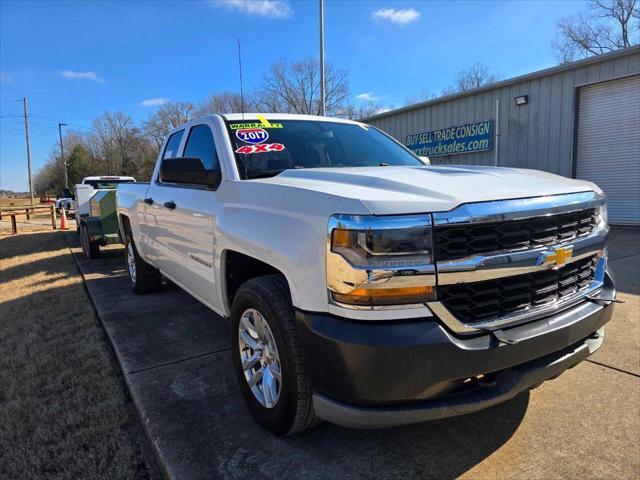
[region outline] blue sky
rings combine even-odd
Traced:
[[[26,155],[21,98],[27,95],[29,104],[32,164],[37,171],[57,143],[57,122],[64,122],[77,131],[87,131],[92,119],[107,110],[125,112],[138,121],[144,120],[164,98],[198,102],[215,90],[238,90],[236,38],[241,37],[246,90],[259,86],[262,75],[275,60],[298,60],[318,53],[316,1],[268,0],[256,3],[243,0],[213,1],[22,1],[0,0],[0,188],[27,191]],[[423,90],[438,93],[451,82],[457,73],[478,61],[506,79],[557,64],[550,44],[555,34],[555,22],[560,16],[576,14],[585,4],[580,1],[353,1],[325,1],[325,48],[327,61],[348,70],[353,102],[360,102],[358,95],[366,94],[386,106],[400,106],[406,98]]]

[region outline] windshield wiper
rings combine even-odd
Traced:
[[[264,178],[275,176],[281,173],[287,169],[275,169],[273,170],[266,170],[254,173],[255,174],[247,175],[247,179],[251,179]]]

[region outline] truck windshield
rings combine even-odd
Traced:
[[[227,126],[240,175],[243,179],[262,178],[276,175],[287,169],[357,167],[386,166],[421,166],[425,165],[414,154],[386,135],[371,126],[334,122],[303,120],[270,120],[265,122],[251,121],[228,121]]]

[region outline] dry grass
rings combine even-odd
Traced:
[[[0,478],[17,479],[67,478],[72,479],[133,479],[147,476],[142,454],[131,431],[133,412],[122,378],[113,358],[106,338],[99,324],[62,232],[50,231],[0,238],[0,391]]]
[[[12,197],[0,196],[0,208],[7,207],[11,207],[30,206],[30,198],[20,198]],[[34,206],[40,205],[40,201],[38,197],[34,197]]]
[[[17,224],[18,234],[27,233],[39,232],[52,231],[50,219],[40,219],[36,218],[29,221],[25,221],[17,220]],[[4,221],[0,221],[0,240],[11,235],[12,237],[11,222],[2,220]],[[74,229],[76,225],[72,225]],[[59,221],[57,223],[59,227]]]

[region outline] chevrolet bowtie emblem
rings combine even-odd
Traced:
[[[562,247],[554,249],[553,253],[548,253],[545,258],[545,264],[552,264],[558,267],[565,265],[572,257],[573,252],[573,248],[565,248]]]

